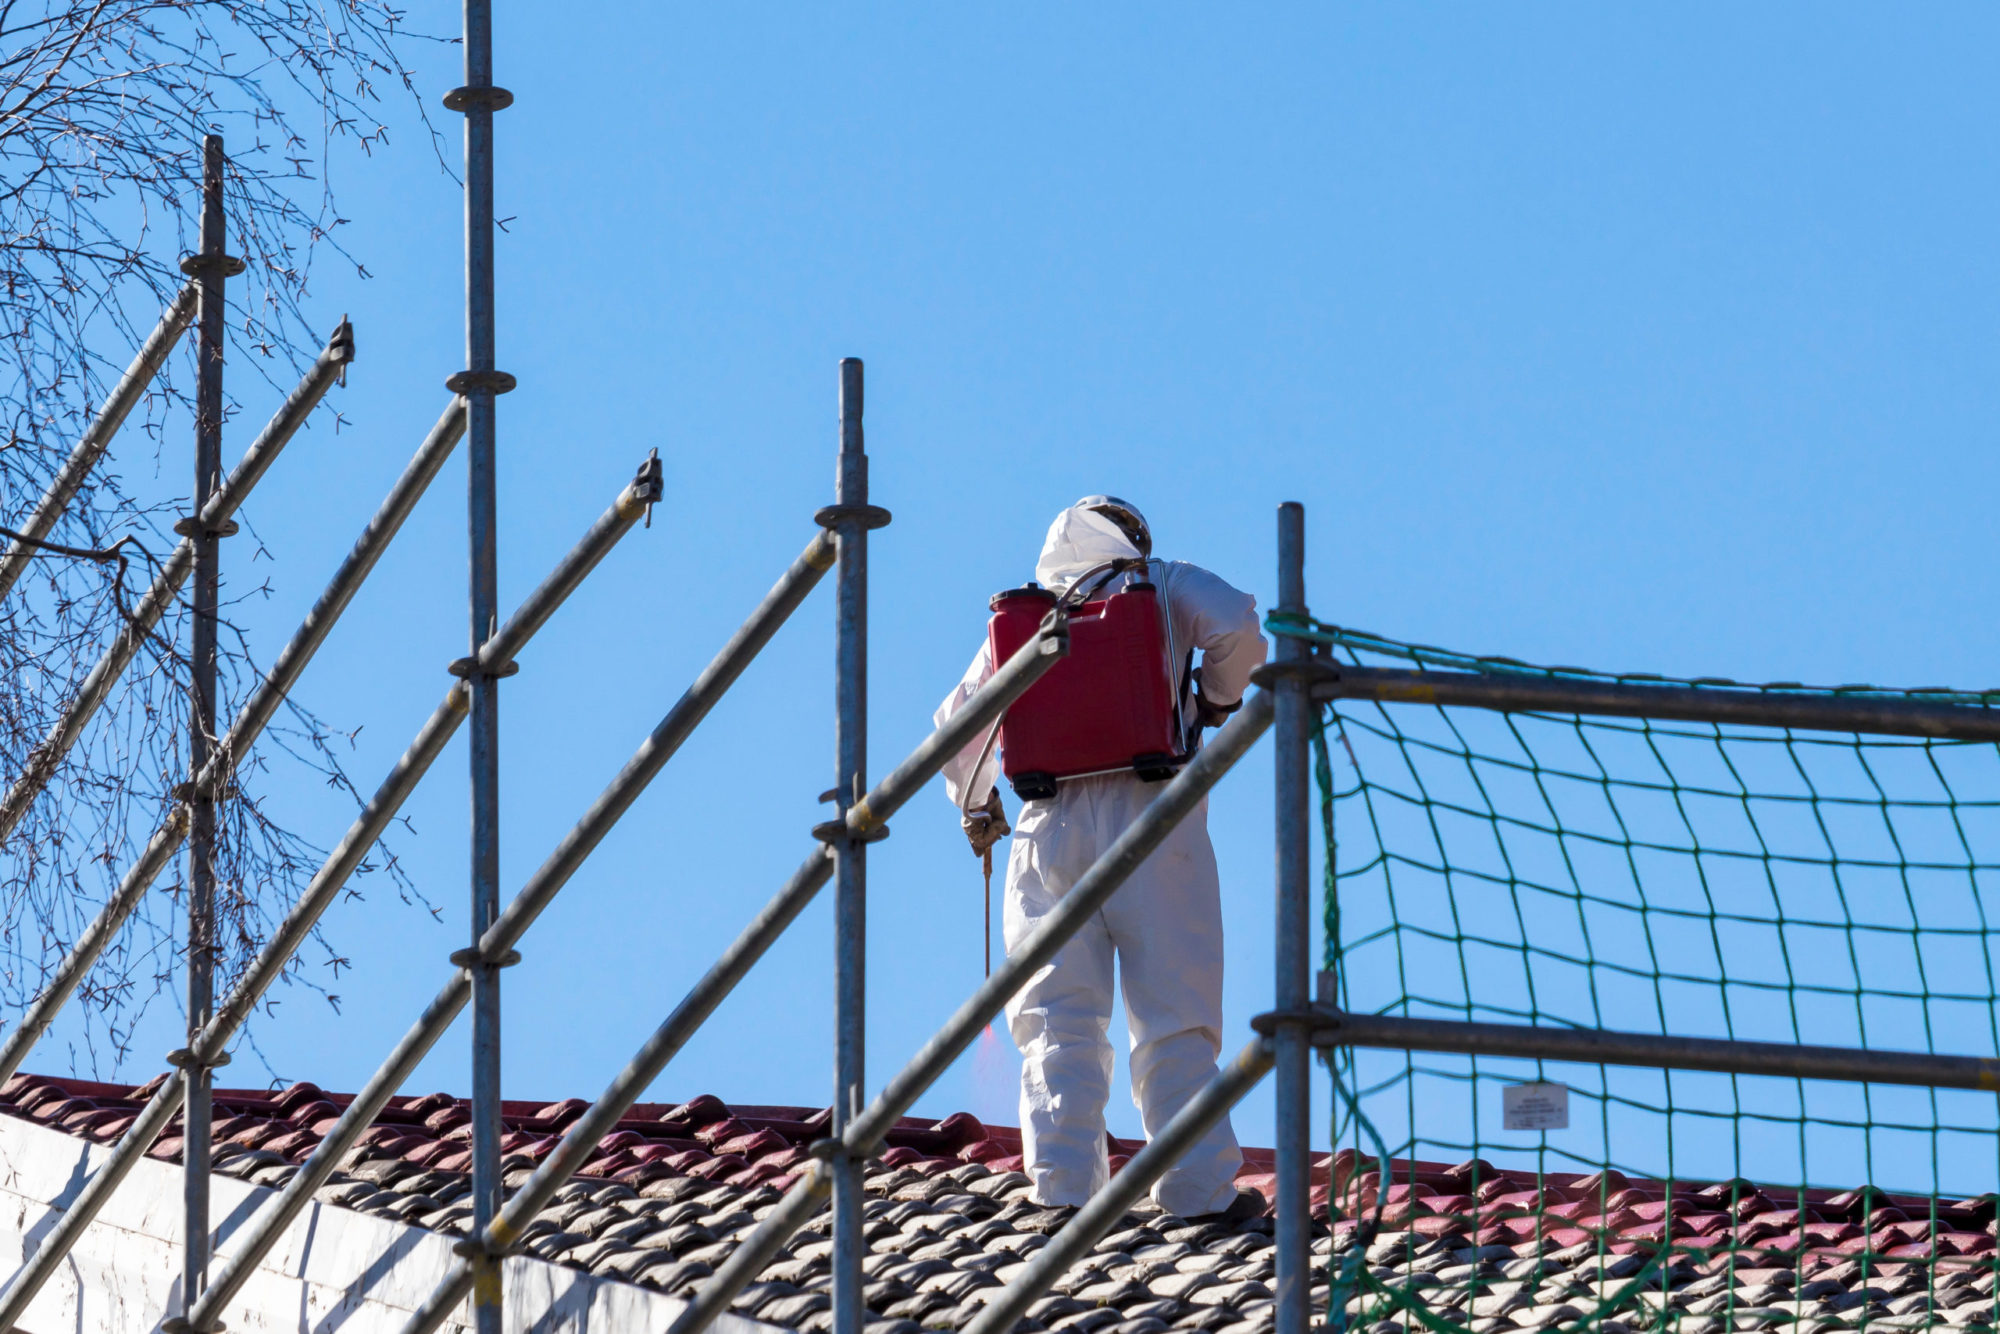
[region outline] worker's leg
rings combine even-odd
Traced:
[[[1116,950],[1132,1045],[1130,1060],[1134,1099],[1150,1139],[1216,1074],[1222,1027],[1223,936],[1216,860],[1205,828],[1206,802],[1175,829],[1105,908],[1103,915]],[[1186,1217],[1224,1209],[1236,1198],[1233,1181],[1243,1159],[1226,1116],[1153,1186],[1153,1199],[1168,1212]],[[1148,801],[1157,787],[1133,783],[1135,802]]]
[[[1101,917],[1096,915],[1010,1000],[1006,1011],[1012,1036],[1023,1059],[1020,1113],[1026,1171],[1034,1183],[1034,1199],[1045,1205],[1081,1205],[1108,1180],[1104,1111],[1109,1095],[1114,1056],[1107,1035],[1113,1000],[1112,948]],[[1010,955],[1089,866],[1095,846],[1086,825],[1074,819],[1065,795],[1024,806],[1009,859],[1004,936]]]

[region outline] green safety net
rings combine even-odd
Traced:
[[[1339,1004],[1357,1012],[1984,1056],[2000,1055],[1995,923],[2000,923],[2000,748],[1987,743],[1341,700],[1320,711],[1315,761],[1326,845],[1326,966]],[[1993,1093],[1377,1050],[1333,1049],[1333,1153],[1315,1181],[1329,1221],[1330,1319],[1338,1327],[1492,1331],[1563,1329],[1915,1328],[2000,1321],[1994,1203],[2000,1182],[2000,1126]],[[1309,640],[1321,660],[1374,667],[1722,687],[1734,682],[1622,676],[1455,653],[1277,616],[1270,629]],[[2000,693],[1776,685],[1766,691],[1907,698],[1990,708]]]

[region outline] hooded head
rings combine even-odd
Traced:
[[[1036,581],[1059,594],[1065,591],[1077,578],[1093,568],[1110,561],[1136,559],[1150,554],[1150,535],[1138,510],[1112,497],[1090,496],[1060,513],[1050,527],[1036,570]],[[1134,539],[1134,530],[1144,546]]]
[[[1150,557],[1153,548],[1149,525],[1137,508],[1117,497],[1106,495],[1093,495],[1078,501],[1074,507],[1093,511],[1111,520],[1135,545],[1142,556]]]

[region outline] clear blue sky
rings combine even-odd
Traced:
[[[1764,5],[856,7],[498,6],[496,76],[519,100],[499,118],[500,364],[521,379],[501,412],[502,604],[513,606],[657,445],[667,497],[529,650],[504,690],[505,892],[515,890],[811,534],[811,512],[832,498],[837,358],[865,357],[875,498],[897,517],[873,542],[872,754],[879,773],[915,743],[980,638],[987,594],[1026,577],[1052,513],[1088,491],[1127,495],[1151,515],[1161,553],[1205,564],[1270,601],[1277,503],[1307,504],[1313,611],[1401,637],[1551,661],[1757,678],[1983,685],[2000,677],[1991,538],[1996,290],[1995,13],[1979,6]],[[593,1095],[805,853],[831,771],[831,599],[805,609],[538,925],[506,980],[508,1096]],[[374,277],[360,282],[323,257],[312,305],[326,325],[351,312],[360,354],[338,404],[352,425],[301,436],[249,509],[277,593],[249,617],[273,653],[440,409],[460,359],[460,198],[401,103],[389,151],[337,164],[346,240]],[[435,768],[394,845],[442,918],[403,906],[381,880],[329,920],[354,969],[339,980],[343,1015],[295,988],[256,1035],[279,1075],[355,1089],[441,983],[466,934],[464,741]],[[465,651],[463,465],[452,465],[313,668],[302,696],[357,737],[349,769],[371,789],[448,686],[444,665]],[[910,807],[871,861],[870,1074],[879,1086],[980,977],[979,878],[941,794]],[[831,929],[822,901],[665,1074],[656,1096],[818,1104],[829,1098]],[[1268,744],[1213,803],[1229,931],[1228,1046],[1270,1000],[1271,847]],[[969,1060],[919,1106],[1013,1122],[1011,1055],[982,1079]],[[348,814],[303,785],[274,799],[329,844]],[[463,1023],[412,1087],[467,1088]],[[125,1075],[148,1078],[179,1020],[160,1003]],[[453,47],[421,68],[428,103],[458,80]],[[1246,1142],[1271,1142],[1267,1092],[1238,1114]],[[248,411],[231,456],[273,403],[240,381]],[[1121,1091],[1112,1128],[1137,1131]]]

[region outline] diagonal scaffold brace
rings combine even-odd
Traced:
[[[461,1253],[505,1256],[530,1221],[585,1164],[603,1139],[835,873],[835,836],[875,841],[886,832],[886,821],[1067,653],[1067,626],[1053,618],[954,714],[876,787],[850,806],[844,820],[814,829],[823,846],[815,850],[689,992],[484,1231],[460,1244]],[[441,1325],[473,1287],[472,1263],[458,1263],[405,1325],[401,1334],[427,1334]]]
[[[700,675],[482,937],[476,952],[492,960],[508,960],[525,932],[834,564],[836,545],[831,532],[819,532],[747,620]],[[192,1330],[216,1330],[223,1311],[401,1086],[471,999],[468,952],[453,956],[460,968],[362,1089],[282,1191],[232,1239],[221,1268],[187,1318]]]
[[[258,688],[155,833],[103,908],[58,964],[52,977],[0,1047],[0,1084],[13,1075],[188,836],[192,814],[188,799],[197,793],[221,792],[236,762],[276,712],[408,511],[397,514],[385,532],[381,531],[403,488],[400,483]],[[353,355],[352,331],[344,321],[312,375],[295,393],[244,460],[232,482],[246,474],[243,491],[255,482]],[[191,555],[182,576],[192,570],[192,539],[180,547]],[[310,392],[323,366],[332,372]],[[380,532],[379,546],[371,546],[370,538]],[[261,454],[261,462],[251,471],[252,458]]]
[[[25,769],[0,801],[0,840],[12,833],[55,773],[115,684],[194,572],[199,532],[227,532],[233,515],[354,357],[352,327],[343,320],[312,367],[191,523],[185,525],[190,531],[176,547],[112,643],[93,668],[66,711],[31,753]]]
[[[1248,1045],[1185,1105],[1110,1181],[1034,1254],[1024,1271],[986,1303],[980,1314],[964,1327],[964,1334],[1006,1334],[1066,1271],[1090,1254],[1097,1243],[1116,1228],[1128,1210],[1261,1080],[1274,1064],[1273,1041],[1260,1037]]]
[[[1121,834],[1008,959],[897,1074],[842,1137],[841,1151],[861,1157],[872,1156],[899,1119],[975,1040],[1008,1001],[1085,924],[1248,750],[1273,721],[1270,693],[1261,690],[1245,699],[1243,706]],[[822,1158],[791,1188],[717,1270],[669,1330],[669,1334],[696,1334],[707,1327],[772,1260],[792,1235],[825,1204],[833,1177]]]
[[[41,496],[31,514],[16,526],[23,538],[13,540],[0,558],[0,600],[5,598],[25,572],[35,553],[35,544],[46,540],[132,411],[142,399],[177,342],[195,316],[198,288],[192,281],[178,290],[148,338]]]
[[[190,1047],[171,1058],[182,1072],[164,1083],[29,1260],[0,1295],[0,1334],[12,1329],[96,1214],[172,1120],[186,1094],[185,1070],[225,1064],[227,1045],[289,961],[468,713],[468,688],[462,679],[456,682],[414,743],[310,883],[303,896]],[[503,671],[597,564],[661,496],[658,459],[650,457],[608,510],[483,648],[480,667]],[[369,567],[464,433],[463,402],[455,399],[355,550],[374,544]],[[325,597],[308,620],[322,639],[333,619],[320,616]],[[282,700],[259,692],[267,719]],[[223,744],[216,760],[240,754],[243,747]],[[389,519],[397,501],[402,513]],[[184,1329],[182,1319],[167,1323]]]

